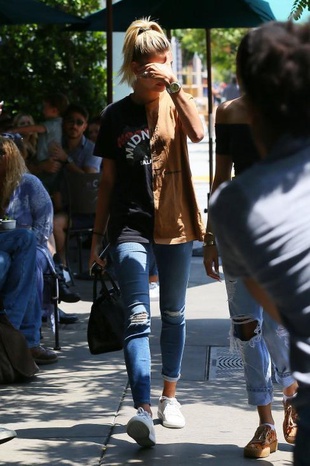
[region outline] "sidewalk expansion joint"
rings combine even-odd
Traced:
[[[124,387],[123,392],[121,396],[120,401],[115,413],[114,414],[110,429],[106,437],[102,446],[101,454],[98,465],[101,466],[105,464],[104,462],[106,451],[107,453],[108,445],[110,439],[113,434],[116,424],[116,420],[121,409],[126,395],[129,387],[129,380],[127,380],[127,382],[125,386]]]

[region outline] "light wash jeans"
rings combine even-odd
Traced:
[[[264,406],[272,402],[273,394],[272,372],[271,367],[273,366],[276,381],[283,387],[287,387],[293,383],[294,379],[291,374],[289,362],[289,354],[288,335],[287,331],[270,317],[254,299],[250,294],[241,279],[231,279],[226,273],[225,282],[227,291],[230,316],[232,321],[231,336],[231,345],[239,350],[243,361],[245,378],[249,405]],[[255,335],[249,341],[242,341],[240,338],[240,326],[245,319],[248,322],[257,321],[257,326],[255,330]]]
[[[4,232],[0,234],[0,251],[4,252],[2,259],[3,262],[1,267],[0,284],[0,293],[4,309],[11,323],[14,327],[22,332],[26,339],[29,347],[34,347],[40,345],[41,310],[38,298],[36,282],[36,240],[35,235],[31,231],[24,229],[17,229],[9,232]]]
[[[151,360],[149,340],[151,317],[150,312],[149,283],[150,252],[152,245],[132,242],[117,244],[111,248],[115,272],[121,290],[124,303],[127,310],[127,317],[125,329],[124,346],[125,361],[135,407],[142,403],[150,404],[151,378]],[[179,380],[185,341],[186,328],[185,317],[185,298],[189,278],[193,243],[190,242],[176,245],[153,245],[158,271],[160,287],[160,307],[162,326],[160,339],[162,359],[162,375],[164,380],[175,381]]]

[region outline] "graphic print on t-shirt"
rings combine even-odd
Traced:
[[[150,145],[149,142],[150,140],[149,131],[147,127],[133,131],[131,127],[124,127],[123,133],[118,139],[118,146],[120,149],[125,151],[126,160],[130,165],[134,165],[138,163],[141,165],[150,165],[151,163]]]

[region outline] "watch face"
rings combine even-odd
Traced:
[[[178,92],[181,88],[180,82],[179,84],[178,82],[174,82],[170,84],[169,89],[170,93],[174,93]]]

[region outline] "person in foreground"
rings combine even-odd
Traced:
[[[160,283],[160,307],[162,323],[161,342],[163,389],[158,406],[158,415],[165,427],[184,428],[185,421],[176,398],[176,388],[180,373],[185,340],[185,297],[189,276],[193,242],[203,238],[203,226],[195,197],[190,171],[187,144],[187,136],[195,143],[203,139],[203,127],[192,97],[184,92],[173,73],[170,43],[157,23],[146,19],[133,21],[126,33],[123,47],[124,61],[121,69],[122,79],[132,85],[133,93],[121,100],[108,106],[103,113],[100,131],[97,140],[94,154],[103,157],[102,179],[100,184],[91,253],[90,264],[95,261],[104,268],[105,264],[98,255],[107,226],[114,268],[127,312],[124,341],[125,360],[134,403],[137,413],[127,424],[127,432],[140,446],[149,447],[155,445],[155,433],[152,419],[150,378],[151,362],[149,343],[150,325],[149,271],[152,246],[155,255]]]
[[[309,464],[310,452],[310,291],[310,237],[309,233],[310,215],[310,106],[310,24],[296,25],[290,22],[271,22],[248,33],[240,43],[241,58],[236,65],[241,86],[246,95],[250,122],[254,139],[263,160],[227,184],[223,183],[210,198],[210,217],[221,253],[224,267],[231,277],[242,277],[249,290],[268,313],[286,327],[290,336],[290,361],[292,372],[299,385],[298,392],[294,402],[298,416],[298,426],[294,451],[294,466],[304,466]]]
[[[296,394],[298,385],[291,374],[289,360],[288,333],[282,326],[269,316],[251,295],[245,286],[241,278],[236,279],[229,276],[224,268],[225,281],[228,298],[228,306],[231,319],[231,346],[233,350],[237,349],[240,353],[243,361],[244,375],[249,404],[256,406],[259,418],[259,425],[253,437],[244,448],[244,456],[252,458],[260,458],[269,456],[271,452],[276,451],[278,442],[274,419],[272,412],[273,391],[272,368],[276,382],[282,387],[284,412],[283,431],[285,440],[291,444],[295,443],[297,429],[296,418],[296,412],[292,405],[293,398]],[[216,167],[211,194],[216,191],[220,184],[231,179],[232,165],[234,165],[235,177],[239,175],[259,160],[259,155],[254,143],[249,124],[246,100],[244,93],[241,97],[221,104],[217,109],[215,129],[216,133]],[[207,224],[204,252],[204,262],[207,274],[217,280],[221,280],[218,270],[219,264],[219,258],[217,246],[214,240],[211,221],[209,216]],[[239,58],[239,53],[237,53],[237,63]]]

